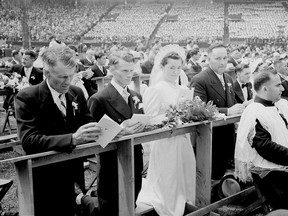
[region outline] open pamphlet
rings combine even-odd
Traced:
[[[99,144],[104,148],[110,143],[113,139],[123,128],[123,127],[113,120],[108,116],[105,114],[100,120],[98,123],[98,126],[102,128],[102,133],[96,141]]]

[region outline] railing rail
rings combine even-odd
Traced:
[[[134,203],[134,158],[133,149],[134,145],[175,136],[188,133],[197,134],[196,139],[196,161],[197,173],[196,196],[196,206],[201,207],[210,204],[211,190],[211,166],[212,144],[212,127],[217,127],[223,125],[235,123],[239,121],[240,115],[229,117],[225,120],[197,122],[184,125],[170,129],[159,129],[155,130],[122,137],[118,141],[113,141],[103,149],[97,142],[89,143],[77,146],[71,154],[52,151],[29,155],[25,155],[0,161],[1,162],[13,162],[16,168],[18,188],[19,210],[20,215],[24,215],[34,216],[34,207],[33,184],[32,177],[34,168],[48,165],[48,164],[70,160],[77,158],[85,157],[107,151],[117,150],[118,160],[118,173],[119,195],[119,216],[131,216],[135,214]]]

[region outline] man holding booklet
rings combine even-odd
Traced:
[[[98,121],[105,115],[109,117],[114,121],[123,126],[123,128],[118,135],[134,134],[143,130],[145,126],[145,123],[137,121],[131,121],[133,114],[143,114],[142,103],[142,98],[140,94],[127,88],[131,81],[133,74],[135,64],[133,60],[133,56],[131,53],[124,51],[120,51],[111,54],[109,57],[110,70],[113,75],[113,78],[106,88],[101,91],[94,94],[88,101],[88,106],[93,117]],[[101,215],[118,215],[118,184],[117,155],[117,151],[111,151],[100,154],[100,160],[101,166],[99,175],[98,194]],[[138,145],[134,147],[135,181],[135,201],[137,198],[138,194],[141,189],[142,180],[143,158],[142,145]]]

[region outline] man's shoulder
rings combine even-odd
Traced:
[[[206,69],[200,72],[193,77],[192,80],[201,80],[206,81],[209,76],[208,72],[212,70],[210,68],[206,68]]]

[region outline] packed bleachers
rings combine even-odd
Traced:
[[[224,3],[213,3],[213,4],[205,2],[194,2],[189,1],[183,2],[175,3],[169,13],[169,15],[178,15],[178,21],[174,22],[167,22],[162,24],[156,36],[162,38],[166,42],[173,42],[186,41],[189,37],[198,38],[205,41],[208,41],[212,38],[219,37],[223,37],[223,17]]]
[[[112,41],[116,40],[124,42],[131,41],[135,41],[135,40],[143,37],[148,38],[165,12],[165,10],[168,6],[168,4],[140,4],[123,4],[119,5],[112,10],[109,14],[119,14],[115,21],[103,21],[97,24],[92,30],[88,32],[85,36],[95,38],[99,42],[108,41]]]
[[[229,14],[242,14],[242,21],[229,21],[229,29],[230,37],[235,38],[249,38],[253,37],[264,38],[268,38],[277,37],[279,34],[278,30],[280,25],[280,30],[283,30],[283,34],[287,36],[287,26],[288,14],[285,10],[281,2],[273,2],[275,3],[247,4],[230,4],[228,10]]]
[[[63,41],[72,41],[77,36],[89,29],[99,18],[102,13],[107,9],[108,5],[90,4],[79,4],[77,8],[73,5],[62,4],[60,1],[51,3],[50,1],[32,1],[31,7],[28,11],[29,21],[29,25],[31,28],[31,37],[33,41],[47,41],[51,35],[61,35]],[[12,11],[10,7],[6,10],[0,11],[0,37],[5,38],[9,38],[18,40],[22,38],[21,22],[20,9],[14,7]]]

